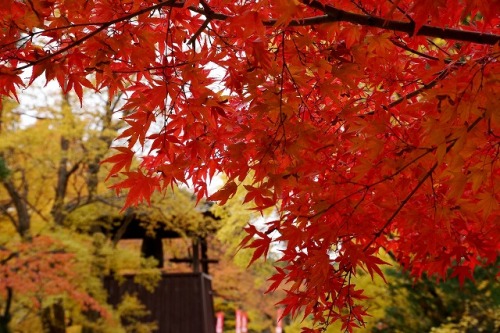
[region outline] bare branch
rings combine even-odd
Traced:
[[[382,29],[403,32],[412,36],[417,35],[432,37],[438,37],[444,39],[449,39],[480,44],[496,45],[500,40],[500,35],[492,34],[485,34],[477,32],[423,25],[418,31],[415,31],[415,23],[392,20],[374,16],[358,14],[345,11],[334,7],[330,5],[325,5],[316,0],[304,0],[301,2],[310,7],[316,9],[326,14],[328,18],[322,23],[333,22],[348,22],[364,26],[368,26]]]

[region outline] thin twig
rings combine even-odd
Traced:
[[[64,47],[50,54],[44,56],[23,66],[17,68],[15,69],[19,71],[30,67],[40,63],[50,58],[52,58],[69,50],[81,44],[99,33],[114,24],[131,19],[142,14],[164,7],[169,6],[174,6],[176,1],[174,0],[168,0],[146,8],[137,11],[116,19],[107,22],[103,24],[95,30],[89,33],[83,37]]]
[[[363,252],[370,248],[373,243],[378,239],[393,222],[394,220],[400,212],[406,205],[413,196],[421,187],[428,178],[430,178],[437,167],[439,163],[435,162],[431,168],[418,183],[415,187],[403,200],[398,207],[389,218],[381,228],[375,234],[368,244],[364,247]],[[484,119],[484,114],[476,119],[473,123],[468,126],[466,130],[468,134],[480,121]],[[450,151],[458,140],[454,140],[447,146],[446,153]]]

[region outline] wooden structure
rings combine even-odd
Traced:
[[[118,305],[125,294],[136,295],[150,313],[149,317],[144,320],[148,322],[155,321],[159,327],[157,333],[215,333],[215,317],[212,294],[211,278],[208,274],[208,265],[218,261],[208,259],[206,238],[198,236],[191,236],[193,242],[191,255],[187,258],[174,258],[170,261],[177,262],[190,263],[193,269],[193,273],[162,273],[162,277],[154,291],[150,292],[143,287],[135,283],[133,274],[123,275],[123,281],[119,282],[111,278],[106,278],[104,282],[108,293],[108,300],[111,305]],[[120,239],[142,239],[141,254],[145,257],[154,257],[158,262],[158,268],[164,267],[164,255],[162,238],[181,238],[181,233],[169,230],[160,225],[152,231],[146,229],[147,224],[135,215],[126,216],[107,234],[116,241]],[[209,212],[199,212],[206,217],[217,219]]]
[[[141,253],[143,257],[152,257],[156,259],[158,263],[158,268],[164,267],[164,262],[163,239],[170,239],[181,238],[182,236],[178,231],[166,229],[160,224],[151,231],[146,230],[145,226],[147,222],[142,221],[139,217],[133,215],[127,216],[121,221],[113,226],[114,228],[106,232],[110,238],[114,238],[116,242],[120,240],[131,239],[142,240]],[[188,233],[185,235],[192,239],[192,252],[190,257],[186,258],[171,258],[170,261],[176,263],[187,263],[191,264],[193,268],[193,272],[202,272],[209,275],[209,264],[218,262],[219,260],[209,259],[207,255],[207,242],[205,237],[195,236]],[[211,219],[218,220],[211,212],[203,212],[202,215]],[[215,233],[215,230],[210,231]]]
[[[148,321],[156,321],[159,333],[215,333],[215,318],[210,277],[203,273],[176,273],[171,274],[163,274],[162,278],[153,292],[149,292],[143,287],[135,283],[133,274],[124,276],[125,281],[121,283],[108,278],[105,282],[109,295],[109,303],[117,305],[125,293],[135,294],[150,312],[150,316],[144,319]]]

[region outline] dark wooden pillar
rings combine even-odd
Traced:
[[[209,274],[209,264],[214,264],[219,262],[215,259],[209,259],[207,254],[208,248],[207,242],[205,238],[193,238],[192,243],[192,249],[189,258],[174,258],[170,259],[170,262],[179,263],[187,263],[191,264],[194,273],[201,273]]]
[[[207,253],[208,248],[206,238],[201,238],[203,239],[200,239],[201,262],[202,268],[202,272],[206,274],[209,274],[209,261]]]
[[[164,255],[162,239],[158,237],[152,237],[147,235],[142,239],[141,254],[146,258],[151,257],[155,258],[158,262],[157,267],[161,269],[164,265]]]
[[[199,273],[200,271],[200,243],[198,239],[193,239],[192,248],[192,258],[193,272],[195,273]]]

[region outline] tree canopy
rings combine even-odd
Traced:
[[[356,302],[365,296],[352,282],[358,268],[382,276],[379,251],[384,248],[416,278],[421,276],[471,278],[474,267],[495,263],[499,248],[499,218],[500,86],[499,81],[500,1],[466,0],[439,1],[393,0],[273,0],[251,1],[208,0],[26,0],[5,0],[0,3],[0,95],[19,97],[18,89],[32,84],[38,77],[57,81],[65,94],[73,90],[82,102],[84,88],[127,96],[122,112],[126,126],[117,137],[115,155],[107,159],[114,190],[128,190],[127,207],[149,199],[153,193],[178,183],[191,183],[199,199],[208,195],[208,184],[215,174],[224,173],[228,183],[209,198],[224,204],[241,186],[246,193],[244,201],[252,203],[257,211],[275,207],[278,218],[259,229],[249,225],[244,243],[255,250],[252,261],[267,254],[271,242],[281,242],[283,267],[277,267],[271,291],[284,282],[288,289],[283,302],[289,313],[304,309],[321,325],[340,320],[346,330],[362,325],[366,310]],[[131,167],[134,158],[141,159],[140,167]]]

